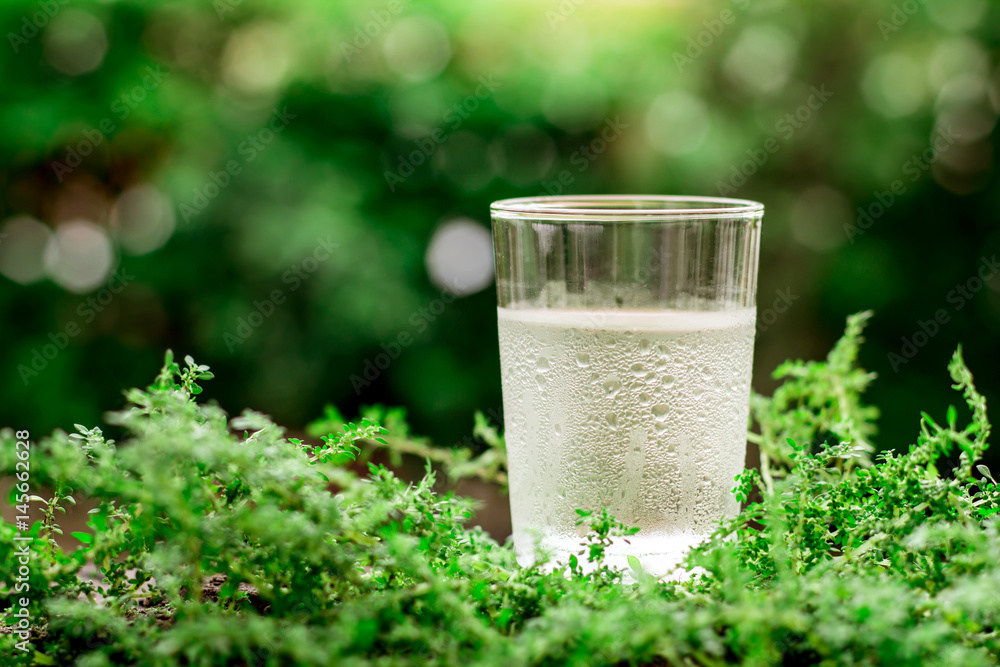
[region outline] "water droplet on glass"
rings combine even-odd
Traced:
[[[644,392],[639,395],[639,401],[640,405],[648,405],[652,402],[652,398],[650,394]]]
[[[543,356],[538,359],[536,365],[538,372],[542,373],[547,372],[550,368],[550,364],[548,358]]]
[[[622,387],[622,383],[615,377],[604,382],[603,387],[604,388],[606,397],[613,398],[619,393]]]
[[[611,430],[616,431],[618,426],[617,416],[613,413],[609,413],[606,417],[606,422],[611,429]]]
[[[662,386],[665,388],[669,388],[673,386],[676,382],[676,378],[672,375],[665,375],[662,380]]]
[[[652,413],[655,419],[659,421],[665,421],[669,415],[670,410],[669,406],[662,404],[658,404],[652,408]]]
[[[638,378],[642,378],[646,375],[646,370],[643,364],[639,363],[636,363],[631,366],[631,371],[634,376]]]
[[[639,341],[639,351],[644,354],[648,353],[651,349],[651,342],[647,339],[644,338]]]
[[[579,353],[576,358],[577,365],[581,368],[585,368],[590,366],[590,358],[589,354],[583,353]]]

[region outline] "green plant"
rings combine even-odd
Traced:
[[[33,485],[56,490],[45,517],[30,530],[31,652],[18,651],[8,608],[0,648],[6,665],[320,665],[335,664],[546,665],[997,664],[1000,576],[999,491],[988,470],[976,466],[990,436],[984,403],[958,351],[948,369],[972,416],[964,427],[953,407],[941,425],[924,414],[917,440],[907,453],[870,455],[873,412],[859,401],[869,376],[853,366],[865,315],[850,318],[845,336],[823,363],[790,362],[778,371],[789,379],[772,399],[755,398],[756,440],[769,458],[768,482],[752,471],[737,477],[736,492],[749,505],[688,557],[689,578],[681,582],[656,581],[632,561],[634,584],[602,563],[609,538],[634,532],[604,512],[581,507],[580,520],[591,527],[577,558],[565,565],[518,566],[511,551],[469,525],[471,501],[435,492],[432,468],[418,484],[404,483],[383,466],[371,465],[363,478],[344,466],[371,442],[403,452],[431,446],[413,439],[394,412],[380,412],[390,429],[368,416],[353,427],[331,411],[324,422],[337,428],[319,447],[290,438],[264,415],[248,411],[235,418],[193,399],[209,370],[189,360],[183,369],[168,356],[163,371],[148,389],[127,391],[128,408],[111,416],[129,435],[117,446],[95,429],[56,434],[38,443],[32,463]],[[78,549],[62,550],[52,538],[58,508],[73,495],[98,502]],[[16,528],[0,524],[0,556],[13,563]],[[495,480],[503,467],[498,442],[487,464],[470,469]],[[4,430],[0,470],[14,471],[13,434]],[[9,605],[15,580],[12,569],[0,574],[3,603]],[[452,454],[441,462],[470,463],[473,454]],[[79,575],[92,562],[100,576],[89,581]]]

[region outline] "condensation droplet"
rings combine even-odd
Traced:
[[[662,380],[662,386],[665,388],[669,388],[673,386],[676,382],[676,378],[672,375],[665,375]]]
[[[589,354],[583,353],[579,353],[576,358],[576,363],[580,368],[584,368],[589,367],[591,362]]]
[[[639,401],[640,405],[644,406],[648,405],[652,402],[652,398],[650,394],[644,392],[639,395]]]
[[[639,352],[645,354],[650,352],[651,348],[651,342],[647,339],[644,338],[639,341]]]
[[[550,365],[549,361],[547,357],[542,356],[538,360],[536,364],[537,369],[539,373],[544,373],[550,370]]]
[[[616,431],[618,427],[618,423],[617,416],[613,413],[609,413],[606,417],[606,422],[609,427],[614,431]]]
[[[658,404],[652,408],[652,413],[655,419],[659,421],[663,421],[666,420],[670,412],[669,406],[662,404]]]
[[[646,374],[646,370],[645,366],[641,363],[636,363],[631,366],[631,372],[635,377],[639,378],[643,378]]]
[[[622,383],[616,378],[611,378],[603,383],[603,387],[605,391],[605,396],[608,398],[614,398],[620,391],[622,387]]]

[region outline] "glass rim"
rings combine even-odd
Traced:
[[[760,216],[764,210],[764,204],[750,200],[708,196],[666,195],[557,195],[513,198],[495,201],[490,206],[491,214],[502,219],[526,219],[546,221],[597,222],[683,220],[693,218],[743,218]]]

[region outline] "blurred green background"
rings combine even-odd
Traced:
[[[1000,105],[1000,6],[987,0],[620,2],[597,0],[527,2],[252,0],[3,2],[0,116],[0,369],[0,423],[41,433],[77,422],[91,424],[121,403],[121,389],[149,383],[168,347],[214,367],[206,393],[232,412],[250,406],[300,428],[332,401],[348,414],[373,401],[408,407],[415,430],[448,444],[470,433],[474,408],[498,415],[501,401],[487,206],[494,199],[559,192],[726,194],[765,202],[754,387],[770,391],[769,373],[783,358],[825,355],[850,311],[876,309],[862,362],[880,375],[869,398],[883,408],[880,446],[903,447],[914,437],[920,408],[940,414],[951,401],[945,362],[959,341],[989,400],[999,398],[1000,279],[969,282],[1000,247],[995,125]]]

